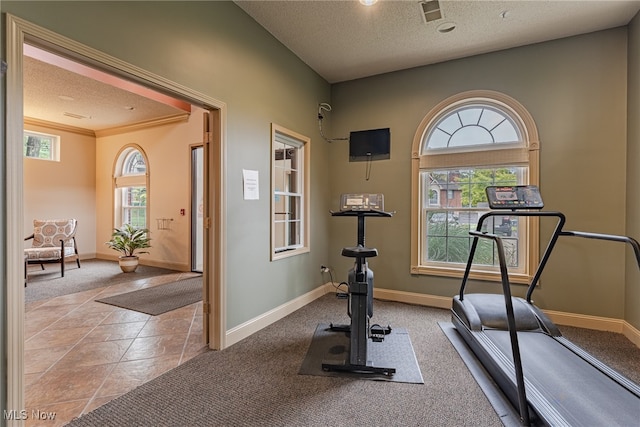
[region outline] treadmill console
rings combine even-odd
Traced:
[[[377,194],[359,193],[357,194],[342,194],[340,208],[341,211],[384,211],[384,194]]]
[[[486,187],[486,193],[489,206],[492,209],[508,209],[512,210],[519,209],[542,209],[544,206],[538,187],[533,185],[521,185],[519,186],[492,186]]]

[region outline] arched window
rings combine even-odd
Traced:
[[[117,158],[114,168],[114,182],[115,186],[114,209],[114,227],[120,227],[124,224],[130,224],[136,227],[144,228],[148,228],[148,163],[145,155],[141,148],[135,145],[123,148]]]
[[[515,100],[501,93],[489,91],[472,91],[456,95],[440,103],[423,119],[414,138],[412,157],[413,208],[412,219],[412,274],[428,274],[458,277],[463,273],[471,243],[468,231],[476,229],[478,219],[488,208],[484,188],[491,185],[507,185],[538,184],[538,161],[539,145],[536,127],[529,113]],[[510,216],[494,217],[487,230],[502,236],[507,255],[511,278],[517,282],[527,282],[532,273],[531,266],[537,264],[538,251],[537,220]],[[491,242],[482,242],[475,256],[474,277],[489,279],[498,277],[497,256]]]

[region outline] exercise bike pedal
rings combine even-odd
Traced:
[[[385,327],[375,324],[370,327],[370,336],[373,342],[380,342],[384,341],[384,336],[390,334],[392,330],[390,326]]]

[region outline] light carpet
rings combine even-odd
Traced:
[[[425,384],[413,384],[383,381],[364,381],[352,378],[306,375],[299,375],[299,369],[311,342],[314,331],[319,323],[348,321],[345,302],[329,294],[223,350],[207,352],[73,421],[69,425],[75,427],[93,427],[152,426],[156,427],[197,426],[280,427],[371,426],[453,427],[466,426],[499,427],[503,424],[438,323],[450,321],[450,311],[375,300],[375,317],[376,323],[407,328]],[[586,348],[602,360],[604,355],[610,359],[610,365],[636,381],[640,380],[640,350],[620,334],[562,328],[568,337]]]
[[[305,427],[348,426],[428,426],[448,427],[469,426],[498,427],[502,424],[462,361],[438,326],[437,321],[449,320],[448,311],[395,303],[375,301],[375,317],[377,323],[407,329],[424,379],[424,384],[383,381],[369,381],[340,376],[299,375],[299,371],[318,323],[344,323],[348,320],[345,301],[326,295],[224,350],[204,353],[151,381],[73,421],[69,425],[74,427],[171,426]]]

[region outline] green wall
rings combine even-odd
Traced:
[[[367,229],[367,244],[378,248],[380,255],[369,263],[376,273],[376,287],[450,297],[458,292],[459,280],[430,276],[410,275],[411,148],[414,135],[421,120],[436,104],[450,96],[465,91],[482,89],[499,91],[516,99],[526,107],[536,121],[541,141],[541,189],[547,209],[563,211],[567,216],[567,229],[619,234],[625,234],[626,162],[626,124],[627,32],[625,27],[508,50],[332,85],[333,137],[346,136],[350,130],[390,127],[392,138],[391,160],[373,161],[370,180],[365,181],[365,163],[348,163],[348,143],[335,142],[331,144],[331,206],[337,207],[339,194],[350,192],[384,192],[386,209],[398,211],[393,218],[370,220]],[[534,295],[538,304],[546,309],[616,318],[624,317],[625,277],[624,248],[592,241],[570,242],[566,240],[560,243],[542,278],[542,286]],[[331,261],[338,271],[344,271],[350,263],[339,256],[340,247],[355,244],[355,226],[342,218],[331,221]],[[549,225],[542,225],[542,235],[550,231]],[[489,289],[498,290],[497,285],[489,285]]]
[[[315,288],[323,282],[318,267],[328,259],[328,218],[323,213],[329,210],[328,169],[328,146],[320,137],[317,124],[317,104],[329,100],[331,86],[327,83],[232,2],[2,2],[1,10],[63,35],[198,92],[227,103],[226,138],[226,227],[227,327],[232,328]],[[270,262],[270,127],[271,121],[311,138],[311,221],[312,227],[310,253],[274,262]],[[242,197],[242,169],[258,170],[260,175],[260,201],[244,201]]]
[[[331,86],[231,2],[40,2],[2,1],[0,9],[75,40],[227,104],[226,139],[226,223],[227,325],[229,329],[268,311],[320,285],[325,280],[319,273],[320,264],[333,266],[335,280],[342,280],[351,263],[340,256],[340,248],[355,244],[355,223],[347,218],[331,218],[327,211],[337,208],[341,192],[383,192],[387,209],[398,211],[393,218],[368,220],[367,243],[378,248],[381,254],[370,262],[376,272],[376,287],[451,297],[457,292],[459,280],[410,275],[410,152],[414,134],[421,119],[440,101],[459,92],[476,89],[498,90],[520,101],[536,120],[541,141],[541,187],[547,208],[566,212],[570,229],[640,236],[640,198],[636,190],[640,181],[640,124],[634,119],[640,112],[640,24],[637,17],[627,29],[621,28],[352,81]],[[560,243],[535,299],[545,309],[624,319],[640,329],[640,277],[627,251],[605,243]],[[270,263],[270,187],[270,126],[271,121],[312,138],[311,253]],[[370,180],[365,180],[365,163],[348,163],[346,142],[325,143],[318,133],[316,112],[319,102],[330,102],[333,107],[324,130],[332,137],[346,136],[352,130],[388,127],[392,128],[392,159],[373,163]],[[260,171],[260,201],[242,201],[242,169],[254,169]],[[4,317],[5,288],[0,295],[0,316]],[[5,199],[0,200],[0,220],[5,216]],[[5,356],[5,336],[0,341],[0,354]],[[0,82],[0,99],[4,100],[4,77]],[[6,376],[4,360],[0,365],[0,379]],[[0,44],[4,50],[4,32],[0,23]],[[4,143],[4,117],[2,113],[0,131]],[[6,389],[0,388],[0,400],[5,403]],[[6,276],[3,255],[0,270]]]
[[[632,236],[640,239],[640,195],[638,191],[640,187],[640,121],[636,119],[640,114],[640,15],[637,15],[630,23],[628,29],[628,117],[627,178],[627,215],[626,219],[627,233]],[[628,253],[628,260],[626,272],[625,312],[624,319],[637,329],[640,329],[640,274],[634,258]]]
[[[379,248],[380,256],[371,260],[377,287],[444,296],[456,294],[459,280],[410,275],[410,149],[418,123],[436,103],[456,93],[476,89],[498,90],[518,100],[528,109],[536,121],[541,141],[541,187],[547,208],[561,210],[568,215],[568,228],[619,234],[640,234],[631,218],[637,217],[640,201],[625,184],[640,178],[627,164],[627,155],[639,155],[638,141],[627,148],[627,29],[620,28],[332,85],[328,84],[231,2],[10,2],[2,1],[1,9],[228,104],[226,144],[228,328],[238,325],[308,291],[323,282],[317,267],[329,263],[340,281],[351,263],[340,256],[340,248],[355,244],[355,224],[347,218],[331,218],[327,210],[337,208],[339,195],[346,192],[384,192],[388,209],[398,211],[392,219],[369,219],[366,242]],[[535,298],[542,308],[622,319],[625,315],[625,300],[640,293],[630,282],[631,273],[624,258],[624,250],[601,243],[560,243]],[[269,126],[272,121],[312,138],[311,253],[271,263],[269,259]],[[333,108],[324,131],[334,137],[345,136],[352,130],[390,127],[392,132],[392,159],[373,163],[370,180],[365,180],[365,163],[348,163],[346,142],[325,143],[318,133],[316,115],[318,102],[330,102]],[[242,200],[242,168],[260,171],[260,200],[254,203]],[[634,25],[629,49],[631,67],[637,60],[631,48],[639,43]],[[638,327],[640,314],[627,303],[626,315]],[[629,123],[630,143],[639,138]],[[628,100],[631,107],[639,102],[637,93]],[[630,89],[639,83],[630,77]],[[543,236],[550,227],[542,226]]]

